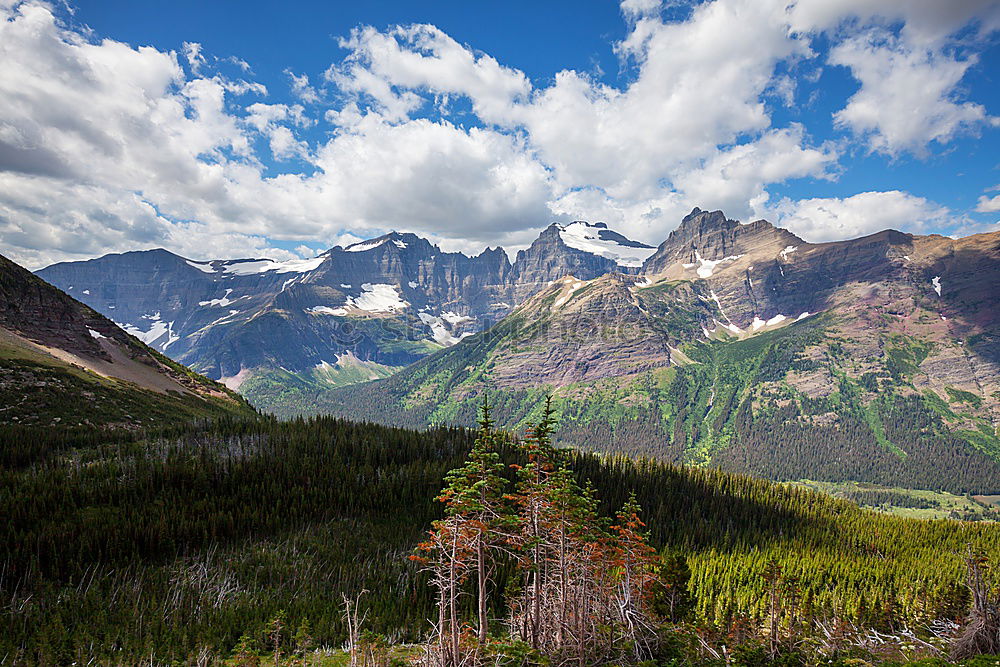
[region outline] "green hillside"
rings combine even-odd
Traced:
[[[853,480],[913,488],[941,489],[959,493],[995,493],[1000,487],[1000,439],[990,421],[975,412],[973,399],[953,391],[947,400],[931,390],[917,391],[908,367],[921,352],[913,339],[884,335],[885,363],[856,368],[848,347],[850,319],[836,314],[816,316],[741,340],[721,334],[681,345],[682,363],[630,375],[564,385],[509,389],[495,387],[490,376],[505,362],[501,352],[517,345],[524,331],[516,313],[490,330],[419,362],[387,380],[325,392],[312,397],[312,409],[339,415],[363,414],[380,422],[410,427],[432,424],[472,424],[482,391],[489,391],[500,423],[515,429],[538,417],[544,397],[552,391],[561,418],[557,441],[585,449],[651,456],[671,461],[719,467],[780,480],[813,479],[827,481]]]

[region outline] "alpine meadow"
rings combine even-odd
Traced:
[[[1000,1],[990,0],[616,0],[528,2],[131,2],[127,0],[0,0],[0,666],[377,667],[1000,666]]]

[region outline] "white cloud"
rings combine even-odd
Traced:
[[[326,195],[325,207],[343,217],[348,228],[371,227],[422,230],[465,239],[490,240],[509,231],[531,227],[547,217],[546,203],[552,195],[546,171],[516,137],[476,128],[465,131],[446,122],[437,123],[422,119],[396,125],[371,114],[349,132],[340,134],[319,150],[315,164],[324,171],[305,185],[305,190],[320,188]]]
[[[895,155],[905,150],[923,154],[931,142],[946,143],[960,132],[974,130],[988,119],[985,108],[979,104],[955,101],[955,89],[975,59],[958,60],[938,51],[912,49],[884,31],[872,31],[864,35],[847,39],[831,50],[829,57],[830,64],[847,66],[861,83],[861,89],[850,98],[846,106],[834,115],[836,122],[858,134],[869,136],[870,149]]]
[[[291,89],[294,95],[306,103],[315,103],[319,102],[320,98],[319,94],[311,84],[307,74],[296,74],[289,70],[284,71],[289,77],[291,81]]]
[[[845,198],[817,198],[795,201],[783,200],[771,211],[778,223],[810,242],[818,242],[858,237],[890,228],[913,233],[926,233],[930,229],[952,226],[951,214],[948,209],[920,197],[901,191],[866,192]]]
[[[341,41],[341,46],[351,52],[344,62],[329,69],[325,76],[343,91],[366,95],[375,100],[381,113],[390,121],[404,120],[426,102],[416,91],[426,90],[441,94],[454,93],[468,96],[472,99],[475,113],[488,122],[505,117],[512,103],[529,92],[530,85],[526,76],[519,71],[504,67],[488,55],[475,53],[432,25],[396,26],[384,33],[369,27],[354,30],[349,37]]]
[[[312,124],[311,120],[305,116],[303,107],[299,105],[267,104],[258,102],[246,107],[247,114],[246,123],[268,138],[270,151],[276,159],[283,160],[294,158],[310,159],[310,150],[307,143],[296,138],[291,129],[284,124],[287,121],[299,127],[304,127]]]
[[[200,43],[188,42],[183,43],[183,53],[191,71],[196,74],[200,72],[201,68],[205,65],[206,61],[202,53],[202,46]]]
[[[789,6],[789,20],[792,28],[797,31],[834,31],[856,21],[864,25],[880,25],[899,24],[906,43],[925,48],[935,48],[971,22],[976,22],[980,33],[988,33],[1000,28],[1000,6],[993,0],[877,0],[797,0]]]
[[[976,212],[991,213],[1000,212],[1000,195],[990,197],[983,195],[985,196],[980,196],[976,208]]]
[[[530,104],[514,106],[511,120],[525,127],[544,161],[553,167],[561,184],[598,186],[612,196],[632,199],[653,196],[665,180],[669,182],[715,155],[718,148],[767,130],[771,122],[760,95],[768,88],[776,62],[807,51],[807,45],[790,35],[780,18],[783,2],[728,0],[699,5],[686,22],[664,23],[658,18],[643,18],[632,33],[643,38],[625,40],[619,51],[636,60],[639,69],[634,83],[624,90],[597,84],[578,72],[560,71],[551,87],[536,92]]]
[[[620,4],[622,12],[628,17],[646,16],[657,12],[661,6],[661,0],[622,0]]]
[[[731,147],[717,152],[699,168],[690,171],[676,179],[675,183],[691,203],[705,202],[713,209],[723,208],[731,217],[744,217],[749,214],[752,202],[766,201],[765,185],[780,183],[789,179],[807,177],[824,178],[829,176],[828,170],[836,163],[837,153],[831,145],[815,148],[804,147],[804,128],[798,124],[786,129],[769,131],[756,141]]]

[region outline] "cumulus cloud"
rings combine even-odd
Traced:
[[[287,69],[285,72],[289,76],[291,83],[291,89],[294,95],[306,103],[315,103],[319,102],[320,96],[316,89],[311,85],[308,74],[297,74]]]
[[[627,17],[646,16],[652,14],[660,9],[661,5],[661,0],[622,0],[620,6],[622,11]]]
[[[880,31],[873,31],[863,36],[847,39],[832,50],[829,59],[832,64],[849,67],[862,86],[834,116],[837,123],[869,138],[871,149],[894,155],[906,149],[922,155],[930,142],[947,143],[959,132],[973,130],[989,120],[983,105],[970,102],[959,102],[954,99],[956,88],[975,59],[959,60],[934,50],[911,49],[892,36]]]
[[[915,233],[925,233],[931,229],[953,226],[948,209],[922,198],[902,191],[895,190],[882,192],[866,192],[845,198],[815,198],[796,201],[784,200],[771,210],[780,224],[810,242],[818,242],[857,237],[874,233],[885,229],[894,229]]]
[[[1000,212],[1000,195],[996,195],[991,197],[985,195],[980,196],[976,207],[976,212],[991,213]]]
[[[948,223],[946,209],[902,191],[863,193],[846,198],[772,202],[770,187],[798,179],[837,179],[849,140],[894,156],[925,151],[994,122],[983,106],[962,97],[962,80],[975,61],[974,46],[1000,26],[996,4],[985,0],[885,0],[713,0],[692,6],[679,20],[663,18],[660,0],[621,0],[626,37],[612,47],[627,72],[615,86],[570,69],[539,82],[429,25],[357,28],[339,41],[347,54],[319,76],[285,70],[291,98],[276,102],[262,83],[217,72],[220,60],[188,41],[176,52],[133,46],[62,25],[49,4],[0,0],[0,172],[0,240],[5,252],[34,267],[47,262],[157,245],[194,257],[293,256],[268,244],[276,238],[303,255],[317,242],[346,243],[391,229],[418,232],[449,250],[477,252],[485,245],[525,246],[550,219],[603,220],[640,240],[658,244],[692,205],[725,209],[733,218],[771,213],[812,239],[844,238],[891,225],[917,231]],[[828,65],[847,67],[861,87],[835,115],[845,141],[815,141],[804,123],[775,123],[772,104],[793,105],[796,94],[795,66],[808,61],[813,72]],[[823,56],[813,50],[820,34],[834,46]],[[977,210],[993,213],[998,199],[983,196]],[[252,77],[249,63],[232,59],[242,77]]]
[[[403,120],[427,101],[417,93],[423,89],[438,94],[462,94],[472,99],[475,113],[488,122],[504,118],[515,100],[527,94],[531,84],[522,72],[502,66],[489,55],[475,53],[432,25],[396,26],[384,33],[370,27],[355,30],[339,44],[351,53],[343,62],[330,68],[325,76],[343,91],[366,95],[376,102],[380,112],[390,120]]]

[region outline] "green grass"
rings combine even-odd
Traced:
[[[951,387],[946,387],[946,391],[949,397],[949,401],[953,403],[962,403],[970,405],[973,407],[978,408],[982,406],[982,398],[979,396],[973,393]]]
[[[891,502],[874,504],[859,503],[864,507],[886,513],[904,517],[929,520],[952,518],[983,520],[993,522],[1000,521],[1000,508],[992,509],[988,507],[991,497],[1000,503],[1000,496],[981,496],[979,502],[972,497],[940,491],[910,489],[850,481],[842,482],[827,482],[811,480],[801,480],[788,485],[807,488],[825,493],[837,497],[856,501],[859,495],[869,493],[884,493],[888,496],[897,500],[897,505]],[[932,505],[924,508],[918,505]]]
[[[190,421],[202,418],[236,414],[251,416],[254,411],[241,399],[231,400],[214,397],[170,392],[166,394],[157,393],[126,381],[104,377],[82,368],[19,346],[0,343],[0,423],[27,425],[96,426],[144,426],[173,425],[180,421]]]

